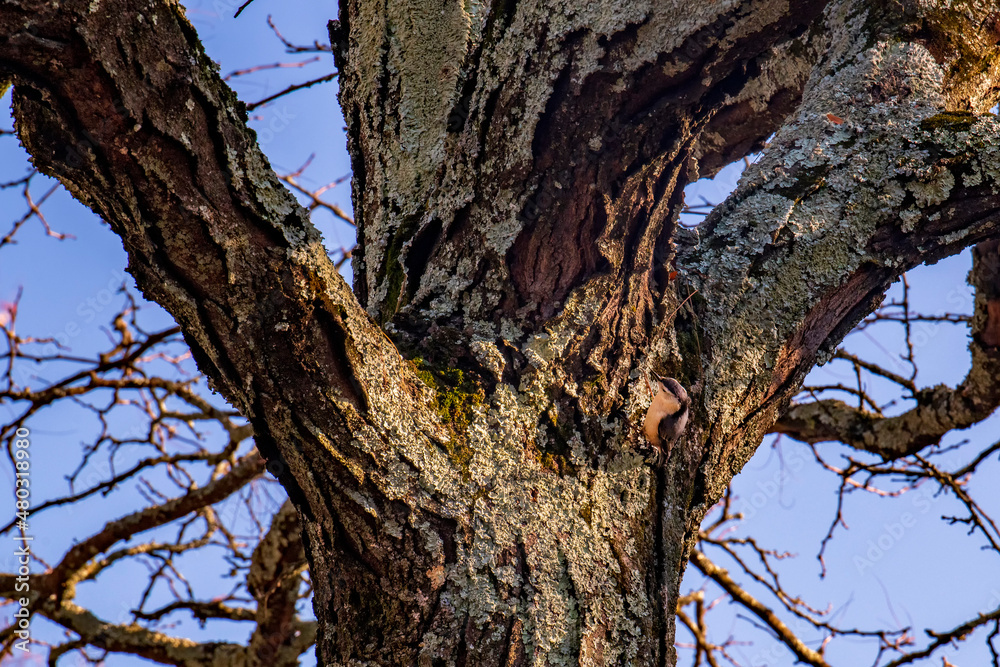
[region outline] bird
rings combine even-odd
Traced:
[[[643,432],[656,452],[657,462],[665,462],[673,446],[680,437],[686,426],[689,413],[690,400],[684,387],[675,379],[653,374],[657,381],[658,390],[647,411],[643,425]]]

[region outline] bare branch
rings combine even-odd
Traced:
[[[691,562],[704,574],[709,577],[727,592],[731,597],[757,616],[793,651],[799,661],[817,667],[830,667],[821,654],[807,647],[771,609],[750,595],[731,578],[727,571],[715,565],[701,552],[695,549],[691,553]]]

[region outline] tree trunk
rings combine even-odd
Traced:
[[[114,0],[47,3],[22,1],[0,6],[0,73],[13,79],[17,131],[38,166],[105,218],[123,239],[138,286],[176,316],[201,368],[254,425],[258,447],[300,511],[314,588],[320,664],[385,665],[674,664],[674,606],[690,543],[705,512],[752,453],[813,365],[825,358],[901,272],[1000,233],[997,163],[1000,128],[987,111],[997,100],[999,18],[985,9],[925,2],[804,2],[629,3],[342,0],[339,22],[331,25],[352,164],[360,249],[355,255],[354,295],[335,271],[305,213],[272,174],[236,101],[175,4]],[[689,429],[661,468],[649,461],[638,429],[650,398],[646,377],[651,371],[679,378],[693,398]],[[685,184],[757,149],[776,131],[765,156],[746,173],[737,191],[694,232],[677,227]]]

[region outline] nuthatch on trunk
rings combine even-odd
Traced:
[[[654,375],[657,380],[658,391],[653,398],[644,420],[643,432],[657,453],[657,462],[665,462],[674,444],[685,429],[688,418],[690,400],[686,391],[677,380]]]

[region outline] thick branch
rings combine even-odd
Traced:
[[[447,451],[448,433],[433,407],[433,394],[368,317],[329,260],[305,212],[274,175],[247,127],[244,107],[224,85],[176,3],[118,0],[47,3],[25,0],[0,7],[0,75],[14,79],[14,109],[19,136],[39,169],[60,179],[76,197],[104,217],[122,239],[139,289],[174,315],[203,373],[253,424],[256,443],[299,507],[325,531],[313,536],[312,548],[323,558],[338,553],[338,565],[376,571],[406,580],[412,570],[426,571],[444,559],[438,513],[461,479],[461,463]],[[436,579],[423,581],[427,593],[406,600],[408,619],[432,614]],[[418,539],[388,543],[370,524],[373,518],[422,533]],[[326,605],[332,595],[333,578],[318,578],[317,598]],[[89,543],[71,552],[73,562],[90,557],[102,545]],[[419,628],[392,624],[408,646]],[[112,25],[129,25],[129,40],[121,40]],[[453,517],[462,514],[462,505],[447,510]]]
[[[668,283],[669,242],[681,203],[680,192],[701,161],[708,172],[760,145],[794,107],[825,39],[804,29],[822,13],[825,2],[780,3],[764,0],[732,5],[642,2],[619,8],[570,2],[508,4],[480,13],[446,0],[433,5],[397,0],[382,8],[362,1],[344,3],[341,23],[348,26],[350,48],[342,60],[341,100],[349,127],[360,247],[354,255],[355,289],[373,317],[392,324],[396,339],[432,356],[442,339],[452,342],[470,326],[493,347],[499,339],[524,346],[537,326],[561,311],[575,364],[606,381],[593,395],[604,415],[611,411],[638,355],[653,342],[653,328],[674,303],[674,291]],[[414,146],[400,157],[395,146]]]
[[[273,518],[267,533],[254,551],[247,580],[247,588],[257,601],[256,627],[250,639],[250,651],[264,666],[279,655],[287,654],[287,658],[294,658],[315,641],[315,623],[301,623],[297,617],[297,604],[302,596],[300,589],[303,585],[303,574],[306,568],[305,555],[301,539],[301,530],[297,513],[292,503],[287,500]]]
[[[360,240],[358,294],[397,341],[426,355],[418,375],[354,301],[326,258],[317,235],[256,150],[239,109],[172,4],[77,0],[0,8],[0,73],[14,76],[17,129],[36,162],[107,218],[123,239],[139,286],[175,314],[203,370],[250,419],[259,444],[304,517],[319,629],[320,661],[359,664],[412,664],[442,660],[487,665],[564,657],[634,664],[669,662],[677,587],[700,517],[754,448],[816,358],[832,349],[902,269],[997,234],[997,127],[990,118],[934,124],[944,109],[988,109],[996,71],[979,7],[895,17],[896,4],[841,1],[814,24],[826,3],[793,2],[601,4],[507,2],[480,13],[485,3],[348,0],[334,38],[353,159]],[[732,197],[672,265],[675,221],[695,156],[709,167],[758,143],[791,105],[819,53],[799,111]],[[656,368],[692,384],[692,425],[664,468],[652,470],[628,447],[648,397],[637,373]],[[136,29],[125,44],[105,26],[124,22]],[[963,48],[929,37],[935,30],[970,41]],[[735,124],[712,124],[721,108]]]
[[[240,667],[247,664],[246,648],[238,644],[219,642],[201,642],[165,635],[134,624],[127,625],[108,623],[91,612],[71,602],[65,601],[57,605],[45,604],[39,611],[58,624],[75,633],[88,644],[109,651],[137,655],[158,663],[183,667],[194,665],[201,667]]]
[[[810,443],[833,440],[892,459],[910,455],[939,442],[943,436],[951,431],[967,428],[989,417],[1000,404],[1000,319],[1000,241],[995,240],[978,244],[973,254],[974,263],[968,280],[975,290],[976,298],[969,349],[972,357],[972,367],[963,382],[954,389],[941,385],[915,393],[916,406],[897,416],[883,417],[850,406],[838,400],[824,400],[796,405],[783,415],[771,430]]]
[[[0,29],[7,37],[0,47],[0,70],[10,74],[15,82],[14,106],[19,134],[40,169],[61,179],[76,197],[102,215],[123,239],[137,283],[147,296],[161,303],[177,318],[202,370],[246,416],[256,421],[258,444],[268,458],[277,456],[278,433],[302,431],[302,424],[269,425],[259,419],[285,405],[323,425],[325,433],[350,435],[345,423],[368,414],[392,412],[399,403],[422,404],[405,384],[419,384],[385,337],[373,326],[327,258],[318,234],[292,196],[281,186],[246,127],[243,106],[221,80],[177,7],[166,2],[145,6],[122,0],[92,5],[85,2],[7,4],[0,13]],[[111,20],[135,27],[125,43],[105,28]],[[395,389],[385,393],[386,374],[394,379]],[[56,56],[66,67],[47,67]]]
[[[697,309],[704,334],[700,350],[712,349],[704,358],[708,416],[719,436],[717,465],[734,473],[745,462],[815,362],[828,357],[851,328],[880,303],[886,287],[907,268],[958,252],[961,248],[1000,235],[1000,175],[994,170],[1000,126],[991,114],[950,114],[946,108],[984,109],[993,102],[998,71],[986,17],[929,8],[922,14],[897,14],[889,5],[847,1],[829,13],[826,30],[834,41],[811,81],[795,119],[780,130],[762,159],[748,170],[736,191],[699,229],[699,237],[681,251],[678,267],[699,291]],[[928,34],[951,40],[956,30],[955,20],[974,49],[942,52],[925,43]],[[722,492],[725,475],[713,478],[710,498]],[[856,17],[867,14],[866,31],[858,31]],[[966,60],[975,51],[979,65]]]

